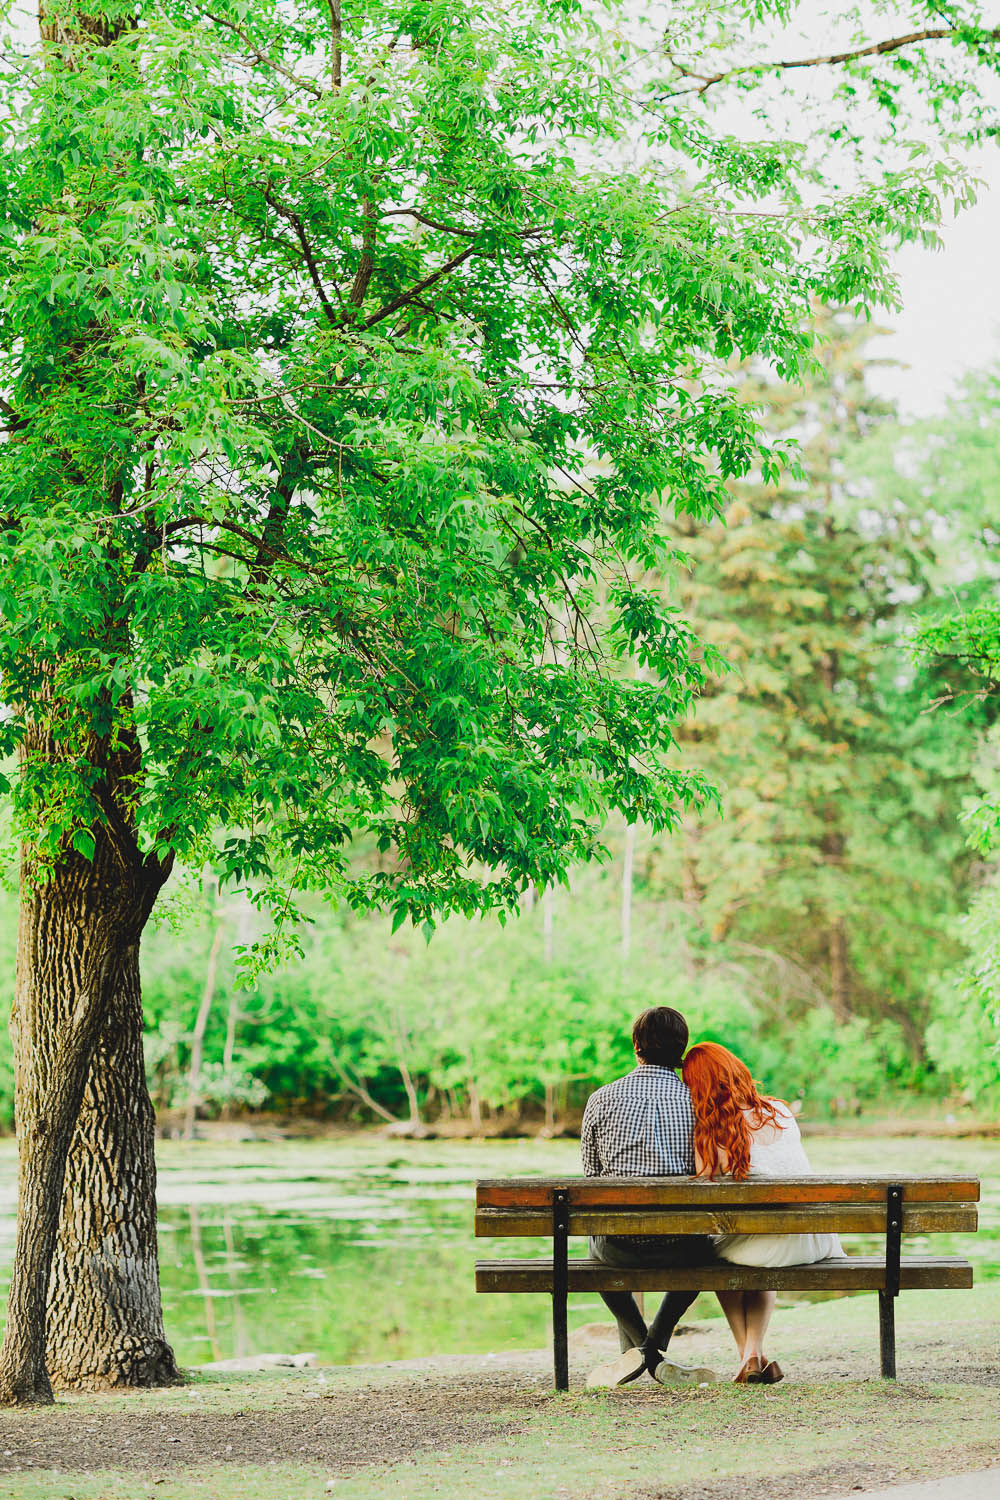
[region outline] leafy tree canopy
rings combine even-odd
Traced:
[[[660,505],[700,518],[717,513],[727,479],[752,471],[774,478],[788,450],[761,437],[752,408],[734,398],[723,365],[735,352],[792,376],[807,358],[810,299],[866,305],[893,295],[883,247],[927,228],[963,182],[943,163],[857,174],[844,192],[817,182],[811,151],[779,137],[737,142],[711,123],[694,61],[753,25],[786,21],[786,5],[670,6],[684,55],[663,47],[659,19],[619,26],[615,12],[562,0],[505,5],[365,0],[342,17],[339,3],[60,3],[46,10],[42,49],[8,44],[0,87],[3,124],[0,341],[7,440],[0,449],[0,664],[8,705],[0,748],[10,754],[43,704],[52,742],[25,758],[13,789],[17,827],[45,864],[72,846],[87,858],[102,828],[126,857],[157,861],[214,859],[224,880],[253,882],[280,917],[291,887],[319,886],[404,919],[512,905],[528,881],[546,883],[595,850],[596,830],[609,807],[661,829],[709,794],[701,776],[666,766],[673,733],[704,673],[684,621],[629,576],[669,558]],[[992,38],[965,19],[941,33],[952,55],[992,60]],[[379,850],[379,867],[351,859],[359,832]],[[647,670],[639,682],[614,665],[632,656]],[[764,65],[738,82],[792,75]],[[943,71],[936,110],[955,92]]]

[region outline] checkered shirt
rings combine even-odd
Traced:
[[[634,1071],[596,1090],[587,1101],[581,1131],[583,1169],[586,1175],[656,1176],[694,1173],[693,1135],[694,1113],[688,1088],[672,1069],[642,1062]]]

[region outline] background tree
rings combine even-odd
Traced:
[[[994,1104],[1000,1095],[1000,956],[997,945],[999,893],[996,858],[1000,835],[1000,781],[997,754],[997,720],[1000,713],[1000,577],[995,550],[1000,532],[1000,376],[995,368],[971,374],[938,418],[912,424],[886,449],[872,453],[869,468],[882,495],[903,495],[911,505],[916,497],[934,517],[946,561],[936,594],[917,615],[915,640],[925,712],[933,708],[935,718],[953,723],[958,716],[975,725],[978,732],[963,761],[971,782],[963,813],[969,848],[980,858],[967,910],[957,930],[965,952],[961,962],[939,978],[927,1046],[937,1065],[959,1083],[970,1102]]]
[[[705,90],[689,60],[718,28],[679,5],[684,60],[567,1],[523,6],[516,25],[484,6],[371,0],[344,20],[338,5],[258,6],[52,0],[43,9],[41,46],[5,46],[2,379],[9,440],[0,448],[3,750],[19,759],[12,789],[23,885],[14,1030],[21,1173],[18,1239],[0,1367],[0,1400],[49,1400],[51,1384],[126,1384],[172,1377],[156,1282],[151,1111],[142,1079],[138,952],[144,925],[175,860],[212,865],[222,885],[250,886],[275,923],[257,959],[277,953],[295,921],[293,889],[320,888],[359,909],[389,909],[396,923],[514,906],[529,881],[543,889],[593,852],[608,808],[662,830],[707,794],[702,779],[666,765],[672,730],[702,679],[685,625],[626,577],[660,558],[659,506],[709,516],[732,474],[779,467],[748,410],[720,382],[718,360],[756,355],[793,375],[806,348],[810,297],[867,302],[892,293],[881,249],[934,220],[942,193],[965,192],[949,167],[859,180],[856,191],[817,200],[808,152],[715,136],[696,111]],[[922,31],[877,52],[888,68],[930,40],[991,67],[991,32],[966,23]],[[614,671],[617,657],[637,657],[647,682]],[[558,660],[550,649],[552,617],[568,624]],[[745,27],[748,9],[736,4],[723,44]],[[365,833],[382,863],[352,857]]]
[[[684,764],[703,768],[724,793],[725,817],[687,826],[677,848],[662,846],[662,879],[673,892],[685,882],[694,920],[712,945],[730,938],[761,955],[780,955],[811,978],[799,1004],[823,1000],[840,1023],[857,1013],[895,1018],[920,1057],[930,1004],[929,975],[951,949],[950,924],[962,901],[969,863],[958,822],[961,800],[971,787],[968,754],[976,738],[966,715],[937,720],[922,715],[924,684],[916,682],[902,639],[916,606],[930,594],[942,567],[933,538],[934,514],[922,497],[873,496],[869,481],[854,474],[858,453],[893,413],[867,389],[871,328],[838,314],[818,314],[820,369],[800,387],[747,379],[744,399],[763,405],[765,425],[777,438],[798,435],[802,472],[767,486],[756,480],[732,481],[726,517],[685,537],[692,568],[680,591],[681,604],[701,635],[721,649],[733,670],[708,686],[690,723],[678,732]]]

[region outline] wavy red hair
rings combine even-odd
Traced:
[[[682,1063],[682,1077],[691,1094],[695,1117],[694,1146],[702,1160],[705,1174],[713,1178],[724,1170],[739,1181],[749,1175],[751,1132],[770,1122],[779,1128],[774,1101],[761,1095],[746,1065],[722,1044],[707,1042],[697,1044],[689,1049]],[[727,1165],[723,1169],[720,1148],[725,1154]]]

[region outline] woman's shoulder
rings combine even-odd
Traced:
[[[797,1119],[791,1108],[782,1100],[773,1099],[769,1101],[774,1108],[776,1125],[784,1140],[790,1142],[799,1142],[801,1137]]]
[[[765,1117],[762,1121],[751,1111],[744,1111],[753,1136],[763,1141],[775,1140],[779,1137],[786,1141],[794,1141],[800,1138],[797,1122],[793,1113],[784,1101],[769,1098],[765,1101],[772,1106],[774,1111],[774,1118]]]

